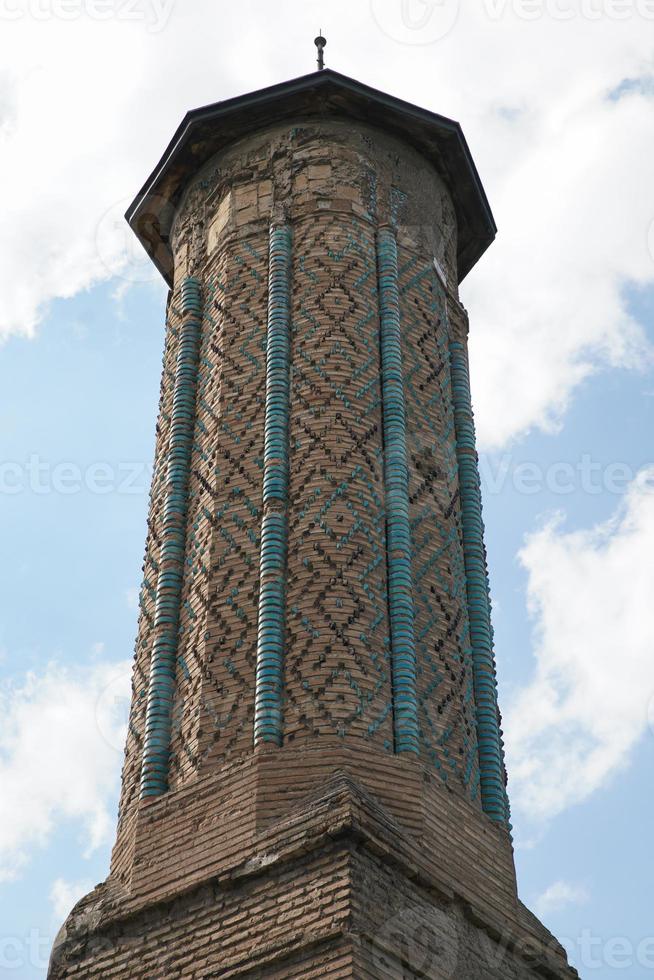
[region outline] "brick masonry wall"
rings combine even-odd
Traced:
[[[190,494],[190,509],[187,534],[187,578],[183,598],[183,626],[180,639],[178,681],[171,766],[171,787],[182,785],[201,769],[227,757],[251,751],[257,628],[258,558],[261,512],[263,439],[262,415],[265,397],[265,346],[267,237],[259,235],[220,254],[205,281],[205,313]]]
[[[413,552],[413,573],[418,670],[419,716],[423,753],[445,781],[462,782],[473,800],[477,799],[479,778],[466,587],[461,530],[458,471],[447,338],[449,328],[444,290],[429,258],[406,248],[400,250],[400,289],[410,477],[410,510]]]
[[[302,120],[249,137],[210,162],[187,188],[172,231],[176,281],[169,301],[154,472],[118,833],[110,878],[75,909],[59,937],[50,973],[53,980],[68,977],[404,977],[511,978],[571,976],[560,948],[518,903],[510,837],[481,811],[471,649],[448,344],[453,336],[466,347],[467,322],[456,295],[456,229],[452,201],[439,175],[412,149],[364,125]],[[282,745],[254,745],[266,392],[270,223],[291,228],[290,405]],[[202,285],[202,316],[186,521],[186,539],[167,794],[138,800],[175,376],[181,324],[181,287],[190,275]],[[382,403],[377,232],[391,226],[397,242],[402,384],[405,405],[419,752],[395,754]],[[536,967],[520,950],[535,943]]]
[[[250,855],[260,835],[318,794],[335,771],[346,775],[381,808],[399,833],[412,842],[421,842],[443,882],[490,915],[497,902],[510,908],[517,898],[510,843],[506,834],[486,818],[462,796],[455,793],[418,763],[389,757],[382,751],[326,737],[318,748],[273,749],[239,761],[146,805],[141,812],[135,846],[134,870],[130,884],[131,901],[137,905],[166,898],[212,876],[223,874],[239,853]]]
[[[456,474],[445,354],[447,341],[442,292],[432,265],[433,254],[455,283],[456,230],[450,197],[435,172],[412,150],[377,132],[333,122],[280,127],[242,142],[206,167],[189,189],[175,224],[176,284],[192,273],[203,283],[204,309],[187,532],[187,562],[182,603],[170,779],[172,789],[226,759],[252,751],[262,473],[268,228],[271,218],[284,214],[293,227],[293,290],[289,542],[284,723],[286,744],[323,734],[361,737],[393,751],[389,629],[387,600],[375,226],[394,222],[400,246],[410,442],[411,516],[414,531],[421,752],[445,779],[455,779],[477,798],[476,747],[472,718],[471,683],[458,522]],[[151,622],[145,617],[139,627],[134,730],[141,724]],[[132,739],[125,768],[122,824],[137,794],[139,740]],[[169,363],[175,356],[176,291],[169,312]],[[162,402],[159,427],[164,435],[171,406]],[[158,473],[167,447],[161,438],[157,447]],[[155,572],[143,597],[147,612]],[[159,510],[151,518],[155,547]]]
[[[373,228],[359,217],[322,213],[294,224],[294,296],[292,333],[290,523],[287,590],[288,618],[285,682],[285,738],[290,744],[324,734],[364,738],[392,751],[393,741],[387,596],[376,258]]]
[[[103,977],[166,980],[213,977],[318,977],[386,980],[419,977],[465,980],[525,980],[532,977],[568,978],[577,975],[567,967],[562,949],[553,937],[520,905],[514,891],[503,892],[486,873],[502,865],[502,846],[486,849],[487,858],[477,857],[479,885],[469,899],[453,885],[457,868],[437,850],[426,826],[419,838],[404,830],[395,817],[340,767],[323,780],[318,790],[290,808],[283,817],[256,831],[245,822],[237,833],[239,805],[250,812],[252,777],[265,755],[241,764],[250,771],[238,773],[224,789],[231,806],[221,812],[228,819],[222,826],[210,813],[220,799],[216,784],[191,792],[191,787],[146,805],[141,814],[142,834],[136,849],[145,861],[148,848],[152,858],[147,877],[136,880],[129,896],[110,880],[78,904],[58,938],[50,967],[49,980]],[[467,832],[499,838],[499,829],[463,800],[470,813]],[[434,795],[450,793],[440,780],[418,795],[427,812],[434,813]],[[179,845],[194,846],[205,853],[205,871],[194,870],[189,851],[182,860]],[[447,842],[452,854],[462,829],[458,820],[442,822],[438,832],[456,835]],[[163,882],[171,860],[179,862],[174,883]],[[205,807],[203,825],[192,821],[194,803]],[[263,795],[275,791],[275,781],[263,780]],[[470,868],[475,857],[471,839]],[[271,763],[281,755],[273,751]]]

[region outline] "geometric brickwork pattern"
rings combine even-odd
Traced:
[[[287,637],[284,666],[283,729],[285,745],[322,735],[361,737],[393,752],[393,709],[388,608],[378,289],[374,230],[366,220],[324,214],[293,228],[289,521],[286,590]],[[262,503],[268,236],[264,233],[220,251],[203,285],[203,321],[197,380],[195,432],[190,471],[186,549],[169,778],[171,787],[181,786],[209,763],[252,752]],[[420,755],[443,780],[477,798],[479,776],[450,374],[447,350],[447,322],[442,289],[430,261],[401,249],[399,275],[403,371],[406,411]],[[137,797],[165,471],[179,315],[171,302],[137,652],[135,690],[125,768],[121,819],[125,820]]]
[[[352,144],[342,128],[328,153],[321,130],[294,126],[279,135],[275,153],[262,141],[204,179],[185,218],[184,247],[203,241],[193,274],[201,286],[203,312],[195,396],[195,424],[188,479],[187,526],[168,781],[172,791],[227,761],[252,754],[254,742],[266,389],[271,201],[275,194],[290,201],[290,362],[285,630],[281,700],[283,745],[298,746],[318,736],[361,738],[384,753],[394,752],[393,677],[390,636],[380,308],[377,236],[379,227],[415,220],[427,200],[444,215],[443,192],[421,182],[413,197],[398,190],[397,157],[364,135]],[[443,289],[434,269],[431,243],[408,245],[400,226],[397,277],[407,460],[419,758],[443,781],[479,804],[478,752],[449,355],[449,328]],[[180,276],[170,304],[134,677],[134,695],[127,744],[116,869],[129,862],[129,827],[138,799],[144,724],[170,442],[169,433],[181,312]],[[208,247],[207,186],[211,196],[209,216],[221,211],[221,230]]]
[[[452,404],[445,303],[442,288],[431,262],[405,251],[400,253],[399,273],[403,369],[407,415],[407,435],[416,644],[420,742],[421,751],[448,784],[457,776],[475,799],[478,787],[478,763],[471,649],[468,622],[466,583],[461,532],[457,455]]]
[[[191,476],[186,578],[183,594],[174,736],[172,743],[171,776],[173,787],[195,774],[202,764],[251,750],[257,627],[258,563],[261,517],[267,273],[267,236],[223,252],[204,289],[204,318],[196,406],[197,419]]]
[[[344,223],[340,217],[325,216],[296,228],[293,247],[293,324],[290,439],[291,463],[287,597],[288,645],[286,657],[284,735],[289,741],[320,734],[343,736],[358,734],[392,751],[392,707],[386,578],[384,496],[381,425],[379,329],[374,238],[369,224],[362,221]]]

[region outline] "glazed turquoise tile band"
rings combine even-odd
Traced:
[[[397,244],[392,228],[381,228],[377,236],[377,244],[382,382],[382,411],[383,421],[388,583],[388,601],[390,628],[395,752],[419,753],[418,713],[412,570],[412,550],[409,517],[409,493],[405,407],[402,366]]]
[[[450,341],[450,359],[460,492],[462,532],[473,662],[473,675],[476,709],[476,722],[479,756],[482,808],[494,820],[508,824],[508,803],[504,781],[504,757],[497,702],[497,687],[490,611],[490,600],[481,505],[481,495],[467,357],[463,344],[457,341]]]
[[[155,597],[154,642],[151,656],[141,777],[141,798],[163,795],[168,788],[170,745],[171,738],[181,596],[183,579],[189,475],[194,430],[197,371],[202,319],[201,285],[195,278],[187,278],[181,286],[181,304],[182,322],[179,333],[170,427],[159,571]]]
[[[254,734],[255,743],[283,744],[282,700],[285,638],[286,628],[285,605],[285,585],[288,539],[290,371],[291,267],[292,238],[290,226],[271,227],[269,250],[269,282],[266,348],[266,391],[264,433],[263,512],[260,552],[260,583],[258,619]]]

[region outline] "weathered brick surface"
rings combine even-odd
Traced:
[[[510,842],[505,832],[492,824],[460,794],[454,793],[419,766],[364,747],[348,748],[334,739],[319,747],[273,750],[233,765],[143,807],[139,819],[131,891],[131,902],[138,904],[166,897],[209,877],[221,874],[238,853],[249,855],[258,838],[312,794],[318,794],[335,771],[346,774],[378,801],[399,832],[418,842],[423,839],[435,872],[447,887],[491,911],[498,902],[514,902],[516,893]]]
[[[154,472],[118,835],[109,879],[76,908],[59,936],[50,978],[376,978],[448,977],[463,980],[572,976],[560,947],[518,901],[508,830],[481,812],[470,637],[448,346],[453,336],[466,345],[467,321],[456,295],[456,225],[452,199],[441,177],[410,147],[362,124],[306,119],[275,126],[239,142],[206,165],[185,191],[171,234],[176,276],[169,306]],[[282,221],[292,232],[289,470],[282,745],[253,745],[264,453],[269,228]],[[181,285],[191,275],[201,284],[203,305],[190,471],[168,793],[139,802],[139,784],[160,550],[174,373],[179,341]],[[376,235],[390,225],[398,242],[402,374],[406,412],[410,536],[417,668],[418,753],[396,754],[391,656]]]
[[[247,879],[233,887],[211,884],[166,904],[108,925],[99,936],[97,953],[75,962],[74,954],[70,956],[63,976],[88,978],[118,976],[148,979],[180,977],[226,977],[267,975],[267,969],[305,946],[309,937],[311,945],[320,944],[340,934],[349,910],[348,852],[327,852],[312,860],[291,863],[276,874]]]
[[[290,744],[322,735],[359,736],[392,750],[393,742],[386,570],[384,498],[379,370],[379,331],[374,234],[368,222],[332,214],[304,219],[294,227],[294,296],[292,362],[291,464],[287,601],[288,605],[288,644],[286,656],[286,687],[285,738]]]
[[[406,247],[400,250],[401,307],[410,481],[410,507],[414,568],[413,572],[422,753],[445,782],[463,783],[473,800],[478,800],[478,757],[475,725],[471,651],[460,514],[459,483],[447,341],[448,331],[444,291],[431,261]]]
[[[285,213],[292,224],[294,240],[290,506],[287,599],[288,645],[285,669],[285,736],[287,744],[321,735],[362,738],[393,750],[380,393],[379,324],[374,234],[379,223],[395,222],[400,246],[411,460],[412,526],[416,556],[416,632],[418,637],[421,753],[442,777],[464,787],[471,799],[477,799],[476,746],[458,523],[457,482],[444,356],[447,338],[431,254],[455,281],[456,228],[451,200],[440,178],[414,151],[363,125],[358,132],[336,121],[280,127],[242,142],[206,167],[189,189],[175,223],[176,287],[188,273],[203,281],[204,307],[187,532],[187,561],[182,603],[170,784],[174,790],[222,761],[252,751],[262,477],[268,227],[272,216]],[[170,303],[151,511],[134,678],[134,697],[123,783],[120,830],[114,860],[115,873],[128,874],[134,806],[137,800],[163,489],[179,314],[177,290]]]
[[[171,772],[171,788],[175,788],[222,759],[251,751],[257,626],[258,552],[261,512],[263,445],[263,409],[265,394],[265,345],[267,238],[260,235],[219,254],[206,284],[203,341],[200,358],[196,429],[190,489],[190,508],[187,536],[187,579],[182,599],[184,624],[180,635],[179,666]]]
[[[485,896],[483,882],[468,902],[452,883],[456,873],[433,847],[438,839],[408,834],[377,800],[341,770],[278,821],[260,832],[235,838],[228,822],[223,828],[225,839],[233,838],[233,850],[224,852],[222,867],[207,868],[195,881],[181,872],[176,886],[138,892],[143,882],[135,882],[131,896],[107,883],[82,902],[73,912],[55,950],[50,975],[53,980],[69,977],[199,978],[204,977],[346,977],[350,978],[449,977],[464,980],[573,976],[557,943],[533,918],[525,914],[513,890],[494,889],[496,905]],[[143,834],[136,851],[148,846],[154,859],[153,838],[166,823],[176,823],[180,842],[185,840],[191,823],[157,803],[145,808]],[[157,857],[165,863],[172,859],[176,843],[169,837],[161,842]],[[510,855],[497,846],[493,852],[497,867]],[[486,820],[470,804],[465,803],[473,821]],[[161,825],[151,821],[148,811],[160,809]],[[422,802],[431,810],[432,798],[428,790]],[[437,781],[437,793],[448,793]]]

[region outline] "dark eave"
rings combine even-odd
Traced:
[[[126,213],[127,220],[155,264],[169,284],[172,280],[173,264],[168,238],[175,211],[188,181],[216,153],[242,137],[284,120],[311,117],[333,117],[350,119],[376,126],[408,142],[430,160],[444,179],[452,196],[458,220],[458,258],[459,280],[463,279],[495,238],[496,227],[488,201],[460,125],[456,122],[388,95],[330,69],[326,69],[251,93],[194,110],[187,113],[160,161]]]

